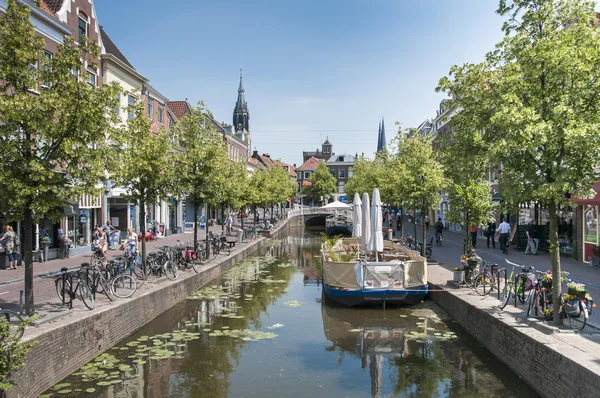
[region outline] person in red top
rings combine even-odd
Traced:
[[[472,248],[476,248],[477,239],[478,229],[478,225],[474,224],[469,227],[469,230],[471,238]]]

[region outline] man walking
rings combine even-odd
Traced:
[[[430,228],[429,227],[430,222],[430,218],[428,214],[426,214],[424,219],[425,221],[426,229]]]
[[[477,240],[477,234],[479,229],[478,226],[479,225],[473,224],[469,227],[469,230],[471,238],[471,244],[472,242],[471,248],[475,249],[476,248]]]
[[[488,222],[487,227],[486,233],[487,241],[487,248],[490,248],[490,239],[495,250],[495,243],[496,225],[495,220],[492,219]]]
[[[502,218],[502,222],[500,224],[498,228],[499,236],[500,247],[501,249],[504,254],[508,254],[507,245],[511,230],[510,224],[503,219],[505,218]]]
[[[537,252],[539,241],[537,237],[537,229],[535,224],[535,220],[530,220],[526,230],[527,240],[527,244],[524,255],[537,255]]]

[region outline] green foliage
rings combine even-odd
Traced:
[[[36,345],[37,341],[22,342],[21,337],[17,338],[16,335],[21,335],[25,328],[37,319],[37,317],[30,317],[19,325],[19,333],[14,333],[11,329],[10,323],[0,319],[0,391],[6,391],[14,384],[10,379],[11,372],[20,368],[24,365],[24,359],[30,349]]]
[[[302,192],[311,198],[318,200],[322,197],[324,201],[329,197],[337,190],[336,179],[329,171],[327,167],[326,162],[322,161],[312,175],[307,180],[311,182],[312,186],[306,187],[303,188]]]
[[[449,198],[451,205],[447,215],[447,220],[450,222],[460,224],[465,231],[470,225],[474,225],[486,224],[492,216],[494,208],[491,196],[491,191],[489,183],[471,180],[466,181],[462,184],[451,184],[448,189]]]
[[[483,132],[483,139],[490,143],[489,158],[492,164],[502,164],[500,182],[504,199],[509,193],[515,202],[534,200],[548,207],[550,226],[550,247],[555,294],[560,294],[560,284],[556,275],[560,275],[556,213],[557,206],[567,204],[565,193],[578,193],[587,192],[592,183],[598,180],[596,169],[600,155],[600,102],[598,96],[600,87],[600,37],[593,2],[578,0],[500,0],[498,13],[508,19],[503,26],[505,36],[495,49],[487,54],[484,62],[451,67],[450,76],[441,79],[438,89],[453,95],[453,106],[459,107],[464,117],[472,119],[471,126]],[[557,311],[554,322],[561,322]]]
[[[167,133],[163,128],[156,134],[151,132],[152,121],[144,114],[143,103],[139,98],[134,108],[134,117],[127,121],[127,126],[117,138],[116,142],[123,150],[116,151],[118,168],[114,171],[112,176],[117,185],[123,186],[127,191],[125,197],[131,201],[140,203],[142,232],[145,231],[145,204],[154,203],[167,198],[169,194],[173,192],[174,187],[172,183],[174,178],[174,153]],[[146,250],[145,239],[142,239],[142,262],[146,262]]]
[[[385,167],[383,162],[377,162],[364,158],[360,158],[355,164],[352,169],[353,173],[345,186],[345,191],[349,198],[353,197],[356,192],[362,198],[362,193],[366,192],[370,194],[374,188],[381,188],[385,179]],[[388,199],[386,194],[382,190],[381,194],[383,203],[391,203]]]
[[[84,81],[77,81],[72,74],[73,69],[84,73],[82,61],[87,62],[87,68],[97,68],[96,61],[99,55],[99,47],[93,42],[76,43],[68,36],[47,64],[43,54],[43,39],[37,35],[29,19],[30,10],[13,0],[9,0],[6,12],[0,17],[0,144],[2,151],[0,181],[0,210],[13,220],[22,220],[25,269],[25,305],[27,314],[33,314],[33,273],[31,253],[34,221],[45,217],[58,219],[67,200],[77,200],[84,192],[95,193],[95,185],[103,178],[105,168],[115,164],[106,164],[109,149],[103,144],[114,135],[115,111],[120,90],[117,85],[104,85],[93,88]],[[42,70],[29,67],[44,59]]]
[[[174,178],[174,183],[180,192],[185,192],[187,196],[187,202],[194,211],[205,204],[209,204],[219,206],[223,200],[230,200],[233,204],[237,199],[233,193],[228,199],[224,194],[229,162],[222,136],[215,131],[211,122],[206,113],[206,109],[201,102],[190,114],[186,115],[177,122],[174,133],[180,149],[175,158],[175,168],[177,172]],[[194,238],[194,243],[197,243],[197,219],[195,219]]]

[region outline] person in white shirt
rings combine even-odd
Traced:
[[[502,217],[502,221],[498,227],[499,238],[500,246],[501,249],[504,254],[508,254],[507,245],[511,230],[510,224],[503,219]]]

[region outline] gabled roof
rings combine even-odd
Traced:
[[[105,48],[107,54],[111,54],[131,68],[135,70],[133,66],[129,61],[105,32],[102,26],[100,26],[100,31],[102,42]]]
[[[328,139],[326,139],[326,141],[322,144],[325,145],[331,145]]]
[[[42,1],[52,13],[56,14],[61,8],[64,0],[42,0]]]
[[[306,169],[315,169],[319,166],[320,160],[314,157],[311,157],[299,167],[295,170]]]
[[[46,2],[45,0],[41,0],[40,3],[40,8],[48,13],[52,15],[56,14],[55,13]]]
[[[260,162],[267,167],[269,167],[275,164],[270,157],[263,155],[258,154],[257,156]]]
[[[297,176],[296,169],[295,167],[284,162],[277,160],[276,159],[275,164],[279,165],[287,170],[289,175],[295,178]]]
[[[178,119],[181,119],[185,114],[190,113],[190,111],[191,107],[187,101],[168,101],[167,106],[171,109]]]
[[[356,161],[356,157],[354,155],[348,154],[338,154],[340,155],[335,155],[328,159],[327,162],[328,163],[338,162],[342,162],[342,160],[339,159],[343,157],[343,162],[354,162]]]

